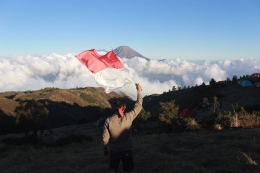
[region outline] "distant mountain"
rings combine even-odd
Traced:
[[[135,57],[139,57],[144,58],[148,60],[149,59],[145,57],[139,53],[127,46],[119,46],[118,48],[114,49],[114,50],[118,57],[119,56],[120,58],[124,58],[131,59]]]

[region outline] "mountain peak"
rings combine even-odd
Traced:
[[[131,58],[135,57],[139,57],[147,59],[149,59],[145,57],[128,46],[120,46],[115,49],[114,50],[118,57],[119,56],[121,58],[133,59]]]

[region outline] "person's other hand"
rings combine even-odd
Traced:
[[[141,94],[142,89],[141,85],[138,83],[136,83],[136,88],[139,94],[140,92]]]

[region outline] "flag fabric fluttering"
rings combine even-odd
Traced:
[[[76,56],[80,62],[86,66],[94,75],[94,77],[96,81],[101,87],[105,88],[105,92],[108,93],[122,87],[126,85],[134,82],[132,79],[133,76],[127,68],[125,68],[113,50],[110,51],[104,55],[99,55],[95,49],[90,49],[92,50],[87,50],[82,52]]]

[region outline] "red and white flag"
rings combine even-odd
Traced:
[[[87,50],[82,52],[76,56],[80,62],[86,66],[94,75],[96,81],[101,87],[105,88],[105,92],[108,93],[114,90],[122,87],[127,84],[134,83],[132,79],[132,75],[129,71],[129,70],[125,68],[113,50],[109,51],[107,54],[103,55],[99,55],[94,48],[90,50]]]

